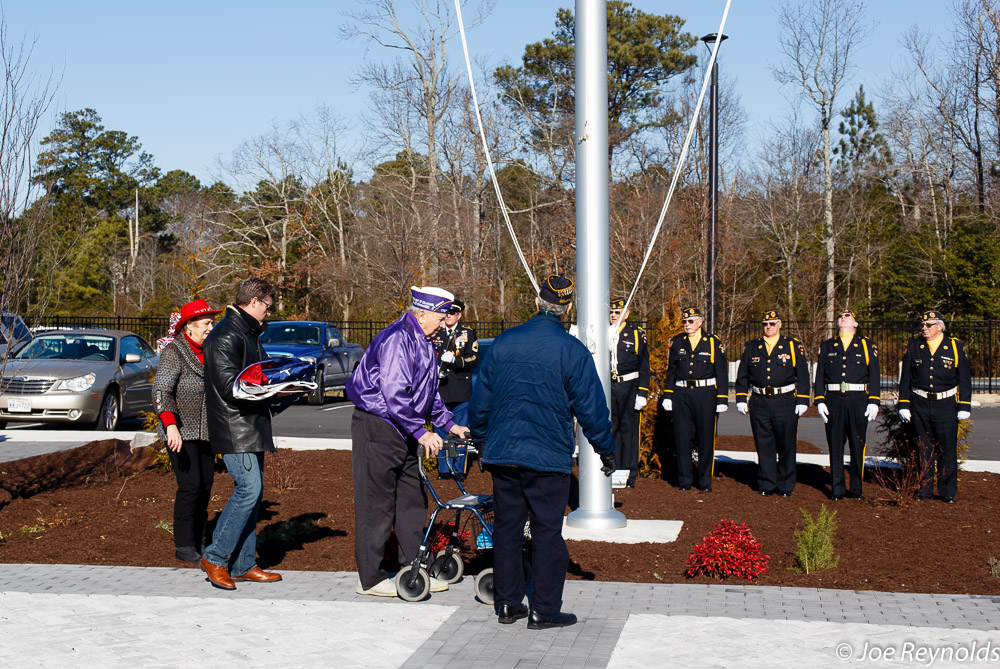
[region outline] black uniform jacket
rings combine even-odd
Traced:
[[[203,343],[205,382],[205,396],[209,437],[214,454],[251,453],[275,450],[272,435],[270,402],[236,399],[233,394],[234,381],[246,367],[266,358],[258,340],[263,328],[251,315],[230,304],[223,319],[209,334]]]
[[[722,342],[714,335],[703,334],[697,346],[692,349],[688,336],[682,333],[671,338],[664,392],[668,398],[676,390],[676,381],[716,378],[717,404],[722,406],[728,402],[728,366]]]
[[[810,388],[807,357],[802,343],[796,339],[781,335],[769,355],[763,337],[751,340],[746,343],[739,365],[736,383],[736,402],[747,402],[750,386],[765,387],[782,387],[794,384],[796,404],[809,405]]]
[[[958,410],[968,410],[971,406],[971,373],[969,360],[964,350],[964,344],[955,338],[945,336],[932,356],[924,338],[918,337],[911,340],[903,357],[899,389],[899,400],[900,408],[908,408],[913,389],[936,393],[945,392],[958,386]]]
[[[865,337],[855,334],[845,350],[839,335],[823,342],[819,348],[814,387],[814,400],[816,404],[823,403],[828,392],[832,393],[840,391],[828,391],[827,386],[841,383],[856,384],[863,384],[867,385],[868,403],[878,405],[880,401],[880,370],[877,348],[875,342]]]
[[[638,372],[638,389],[637,396],[648,397],[650,382],[650,375],[649,356],[645,331],[639,326],[626,322],[619,333],[617,349],[617,374],[621,376],[636,372]]]
[[[439,393],[442,400],[447,406],[470,400],[472,390],[472,370],[479,361],[479,347],[475,329],[464,326],[460,321],[452,333],[443,326],[431,339],[439,359],[444,352],[451,351],[456,359],[452,363],[443,365],[443,370],[446,374],[445,378],[440,379]]]

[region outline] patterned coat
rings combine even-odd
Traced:
[[[181,335],[165,347],[160,355],[157,373],[153,383],[153,395],[155,410],[158,416],[164,412],[170,412],[174,414],[183,441],[198,440],[209,441],[205,397],[204,366],[192,350],[185,337]],[[165,431],[162,422],[158,422],[158,433],[161,439],[165,440]]]

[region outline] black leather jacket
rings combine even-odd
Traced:
[[[229,305],[223,320],[208,334],[203,345],[205,365],[205,393],[209,438],[213,452],[217,454],[251,453],[275,450],[272,437],[270,401],[237,400],[233,395],[232,386],[237,377],[247,366],[266,358],[258,341],[263,328],[255,319],[236,307]]]

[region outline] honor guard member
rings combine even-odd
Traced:
[[[970,364],[961,341],[944,335],[945,327],[942,314],[936,310],[922,313],[921,336],[911,340],[903,357],[899,387],[899,417],[905,422],[912,422],[918,441],[918,456],[922,482],[916,499],[928,499],[932,492],[935,469],[935,452],[937,456],[938,493],[945,503],[954,503],[957,492],[957,455],[958,421],[971,418],[971,381]]]
[[[446,315],[444,324],[431,339],[438,357],[439,394],[447,409],[452,412],[454,422],[464,426],[467,421],[467,405],[472,393],[472,370],[479,361],[479,347],[475,329],[465,326],[459,322],[463,316],[465,305],[461,300],[455,299]],[[451,475],[442,455],[439,459],[439,476],[446,477]],[[464,454],[453,462],[453,469],[464,472],[466,464]]]
[[[838,317],[839,335],[823,342],[819,348],[814,387],[814,401],[825,427],[829,448],[832,485],[831,499],[835,501],[843,498],[847,493],[844,474],[844,444],[846,439],[850,449],[850,497],[863,499],[862,489],[867,425],[877,417],[880,400],[880,376],[878,354],[875,342],[856,333],[858,325],[855,313],[845,309]]]
[[[679,490],[689,490],[694,479],[691,452],[692,440],[698,444],[699,473],[697,485],[701,490],[710,491],[714,472],[714,455],[718,414],[728,409],[728,367],[722,343],[716,336],[702,332],[703,315],[697,307],[689,307],[682,310],[682,324],[685,331],[671,339],[662,407],[667,411],[671,411],[677,461]]]
[[[626,487],[634,487],[638,471],[641,410],[646,406],[650,383],[649,357],[645,332],[642,328],[627,321],[630,311],[625,309],[625,299],[615,299],[610,302],[611,344],[611,416],[616,447],[615,454],[616,468],[629,470]]]
[[[775,310],[765,310],[762,315],[763,337],[751,340],[746,343],[739,365],[736,386],[737,409],[742,415],[749,412],[752,431],[758,456],[758,490],[760,495],[767,496],[777,493],[782,497],[791,497],[796,482],[796,451],[798,418],[807,410],[809,401],[809,384],[808,363],[803,345],[797,339],[780,335],[782,322]]]

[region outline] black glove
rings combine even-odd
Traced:
[[[602,464],[601,472],[607,477],[611,477],[616,468],[614,456],[609,454],[602,454],[600,457]]]

